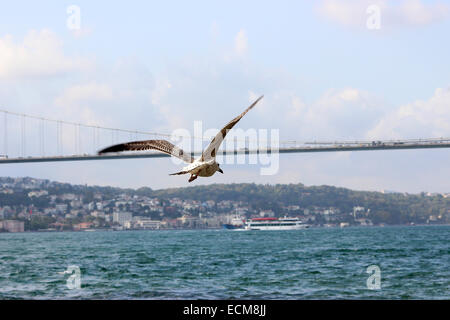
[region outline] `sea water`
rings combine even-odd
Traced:
[[[0,299],[450,299],[450,226],[415,226],[411,227],[378,227],[314,228],[288,231],[158,230],[151,231],[6,233],[0,234]]]

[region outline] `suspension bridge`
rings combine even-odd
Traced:
[[[97,151],[105,146],[128,141],[154,139],[187,138],[166,133],[141,131],[100,126],[53,119],[9,111],[0,109],[0,123],[3,122],[3,127],[0,131],[3,135],[3,147],[0,152],[0,164],[17,163],[96,160],[170,157],[163,153],[151,151],[147,152],[97,155]],[[378,150],[424,149],[439,148],[450,148],[450,138],[435,138],[391,140],[318,141],[299,141],[295,140],[281,141],[274,147],[243,147],[230,150],[219,150],[218,155],[258,154],[263,153],[299,153],[353,151]],[[212,137],[188,137],[209,142]],[[196,157],[201,154],[200,150],[194,151],[190,153]]]

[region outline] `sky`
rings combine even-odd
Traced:
[[[128,1],[124,3],[105,1],[44,1],[15,1],[4,4],[0,13],[0,109],[54,119],[99,126],[145,131],[171,133],[180,129],[193,134],[195,121],[202,121],[203,129],[218,128],[240,113],[258,96],[264,94],[264,99],[242,119],[235,128],[278,130],[281,141],[406,139],[450,137],[450,2],[417,0],[403,1],[376,0],[260,1],[176,1],[158,2]],[[187,176],[167,176],[182,168],[166,158],[26,164],[4,164],[0,166],[0,176],[28,176],[78,184],[105,185],[136,188],[145,186],[155,189],[215,183],[302,183],[306,185],[332,185],[361,190],[410,192],[450,192],[450,149],[376,151],[279,155],[279,168],[274,175],[261,175],[261,164],[222,164],[225,175],[217,174],[210,178],[200,178],[189,185]],[[129,135],[116,137],[107,132],[92,141],[91,133],[86,131],[79,146],[73,128],[65,126],[61,140],[65,154],[81,152],[91,153],[114,142],[137,138]],[[21,152],[21,119],[10,116],[7,123],[6,147],[4,120],[0,119],[0,152],[15,156]],[[30,120],[26,125],[26,154],[33,154],[41,147],[39,122]],[[44,130],[46,155],[55,152],[56,129],[48,125]]]

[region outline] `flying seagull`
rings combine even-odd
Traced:
[[[166,140],[148,140],[128,142],[111,146],[98,152],[99,155],[114,152],[131,151],[156,150],[179,158],[188,163],[181,171],[169,175],[174,175],[191,174],[191,175],[188,181],[191,182],[199,176],[204,177],[210,177],[217,171],[223,174],[223,172],[216,160],[216,154],[222,142],[227,134],[241,118],[260,101],[263,97],[262,95],[243,112],[223,127],[212,140],[208,146],[203,152],[201,156],[197,159],[192,158],[191,155],[186,153],[181,149]]]

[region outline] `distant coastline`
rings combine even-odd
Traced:
[[[63,231],[128,230],[176,230],[199,229],[218,229],[237,215],[245,219],[257,217],[297,217],[312,227],[331,227],[413,225],[450,225],[450,194],[434,194],[428,193],[412,194],[402,193],[357,191],[329,186],[306,186],[302,184],[276,185],[236,184],[217,184],[158,190],[148,188],[130,189],[75,185],[39,179],[0,177],[0,229],[11,232],[30,231],[48,232]]]
[[[232,231],[223,230],[223,228],[217,227],[212,228],[200,228],[194,229],[190,228],[166,229],[126,229],[122,230],[104,229],[82,230],[65,230],[61,231],[57,230],[29,230],[21,232],[20,233],[28,234],[29,233],[74,233],[97,232],[145,232],[149,231],[152,232],[175,231],[213,231],[234,232]],[[411,227],[411,228],[418,227],[450,227],[450,224],[421,224],[419,225],[384,225],[362,226],[353,226],[345,227],[345,229],[358,228],[380,228]],[[343,229],[342,227],[336,226],[313,226],[312,229]],[[0,234],[8,234],[17,233],[19,232],[14,232],[0,231]],[[290,232],[304,231],[305,229],[300,230],[291,230]],[[264,232],[273,232],[271,231],[261,231]],[[261,232],[259,231],[250,231],[253,232]]]

